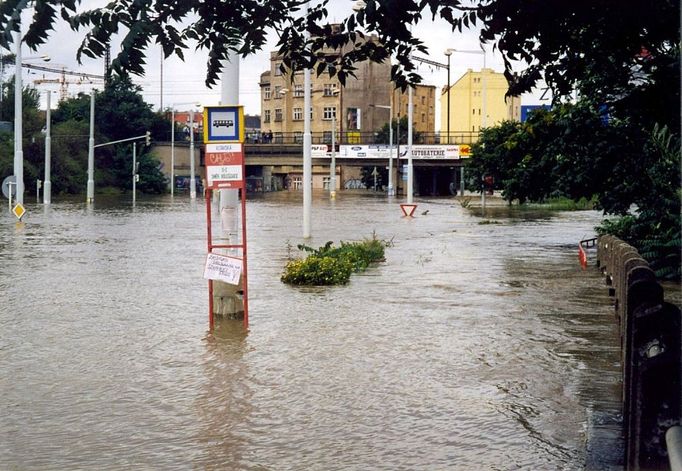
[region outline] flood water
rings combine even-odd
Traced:
[[[270,193],[248,200],[250,328],[247,334],[236,321],[220,323],[214,333],[208,332],[207,283],[202,277],[206,247],[205,202],[170,196],[139,199],[134,209],[129,198],[109,199],[100,196],[90,210],[80,201],[58,201],[49,209],[29,204],[24,226],[20,229],[4,207],[0,227],[0,470],[149,469],[276,470],[621,470],[619,340],[617,327],[603,281],[595,268],[582,272],[577,261],[577,241],[591,236],[601,216],[596,212],[511,212],[506,208],[489,208],[485,218],[451,199],[415,200],[419,205],[414,220],[402,219],[397,200],[388,203],[386,197],[341,192],[333,203],[323,194],[314,195],[311,246],[372,236],[393,241],[382,264],[352,278],[346,287],[293,288],[278,281],[291,247],[301,243],[301,194]]]

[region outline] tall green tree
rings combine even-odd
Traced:
[[[84,192],[86,179],[84,175],[87,168],[87,148],[90,113],[90,95],[80,94],[76,97],[61,101],[53,114],[53,186],[56,192]],[[95,140],[99,144],[142,135],[148,130],[152,130],[152,139],[156,135],[164,137],[163,132],[170,127],[170,122],[151,110],[151,106],[144,102],[139,89],[127,78],[115,77],[95,99]],[[132,142],[97,148],[95,154],[95,178],[98,188],[109,187],[128,190],[132,189]],[[159,168],[159,162],[140,141],[136,141],[140,180],[137,191],[159,194],[167,189],[165,179]]]
[[[393,144],[396,145],[396,143],[405,144],[407,143],[408,135],[408,120],[407,116],[403,116],[399,119],[392,119],[393,135]],[[388,123],[385,123],[377,132],[375,139],[375,142],[389,144],[390,132]],[[413,123],[413,140],[416,144],[421,138],[421,133],[417,132]]]

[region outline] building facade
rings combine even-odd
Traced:
[[[414,130],[419,133],[430,134],[435,133],[435,109],[436,87],[431,85],[416,85],[413,91],[413,122]],[[403,92],[399,89],[394,89],[391,97],[394,115],[393,118],[398,120],[404,116],[408,116],[408,108],[409,100],[408,91]]]
[[[441,109],[441,142],[455,142],[462,134],[478,133],[482,128],[492,126],[504,120],[520,121],[520,97],[505,97],[508,87],[508,83],[504,75],[488,68],[477,71],[470,69],[448,89],[443,89],[440,99]],[[449,98],[449,127],[448,124],[448,94]],[[448,128],[450,133],[448,140]]]
[[[390,63],[377,63],[368,61],[356,64],[356,77],[347,77],[345,86],[341,86],[337,76],[332,77],[327,73],[318,76],[315,71],[311,71],[311,131],[314,143],[331,142],[332,121],[335,121],[337,139],[347,142],[355,138],[359,142],[362,134],[376,131],[389,121],[389,111],[372,105],[388,105],[391,96]],[[304,127],[304,83],[303,71],[293,75],[281,69],[281,59],[276,52],[271,52],[269,70],[261,74],[260,82],[261,98],[261,132],[268,136],[271,132],[273,142],[302,142]],[[339,52],[327,51],[331,56]],[[376,41],[376,37],[367,39]]]

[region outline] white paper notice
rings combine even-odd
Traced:
[[[238,285],[242,269],[242,259],[213,253],[209,253],[207,257],[204,274],[205,279],[222,281],[234,285]]]

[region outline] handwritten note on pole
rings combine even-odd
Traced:
[[[208,253],[204,273],[204,278],[206,279],[222,281],[234,285],[238,285],[242,269],[242,260],[238,258],[212,253]]]

